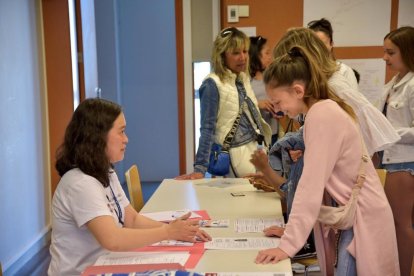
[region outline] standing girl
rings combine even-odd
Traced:
[[[337,247],[338,260],[335,275],[385,275],[392,276],[399,275],[398,256],[392,212],[372,162],[368,159],[364,143],[352,108],[332,92],[325,75],[312,55],[302,46],[293,46],[286,54],[282,55],[271,64],[265,73],[264,79],[268,95],[279,108],[291,117],[302,113],[306,114],[304,129],[305,150],[303,171],[296,191],[290,216],[278,248],[260,251],[256,259],[257,263],[274,263],[295,255],[304,243],[313,227],[317,226],[328,231],[331,227],[317,223],[319,216],[324,196],[329,196],[339,205],[343,206],[350,202],[354,189],[361,187],[355,201],[356,210],[351,219],[351,225],[342,229]],[[318,257],[324,275],[333,275],[333,264],[327,256],[334,253],[335,244],[331,244],[324,234],[319,232]]]
[[[413,219],[414,213],[414,27],[402,27],[387,34],[384,39],[384,59],[389,67],[399,73],[385,86],[385,93],[381,107],[384,113],[395,129],[401,137],[401,140],[389,148],[384,150],[382,162],[383,166],[387,171],[385,191],[393,211],[397,236],[401,273],[401,275],[410,275],[411,267],[413,262],[414,250],[414,223]]]

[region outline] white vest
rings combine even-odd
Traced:
[[[214,80],[219,92],[219,103],[216,126],[215,133],[215,142],[219,144],[223,144],[225,138],[232,126],[239,112],[239,97],[237,88],[235,82],[237,77],[234,73],[228,74],[228,79],[223,83],[217,75],[212,73],[205,78],[210,78]],[[249,78],[243,72],[239,74],[243,82],[244,87],[246,91],[246,95],[250,98],[255,105],[258,111],[264,131],[265,141],[269,146],[271,133],[270,127],[263,119],[260,114],[256,97],[251,87]],[[255,129],[259,129],[255,122],[246,104],[245,106],[245,112],[249,118],[250,121]]]
[[[216,126],[214,140],[214,142],[222,145],[226,136],[230,130],[239,112],[239,97],[237,88],[235,83],[237,75],[229,73],[225,82],[222,82],[216,74],[212,73],[205,78],[210,78],[214,80],[218,89],[219,95],[219,103]],[[257,148],[257,141],[251,141],[251,142],[241,146],[230,149],[230,154],[232,166],[237,176],[241,177],[249,173],[255,173],[255,168],[250,162],[250,157]],[[246,74],[242,72],[239,77],[242,79],[247,96],[250,98],[255,105],[259,115],[264,132],[265,140],[266,144],[269,145],[271,137],[271,131],[270,127],[261,116],[259,110],[256,97],[251,87],[249,78]],[[253,126],[256,130],[258,128],[246,104],[244,106],[244,110]]]

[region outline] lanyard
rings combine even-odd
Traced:
[[[119,203],[117,199],[111,186],[112,185],[109,185],[111,192],[113,196],[113,198],[117,208],[117,210],[114,209],[115,212],[117,216],[118,220],[118,222],[122,225],[124,225],[124,222],[122,220],[122,211]],[[109,201],[109,197],[107,195],[107,197]]]

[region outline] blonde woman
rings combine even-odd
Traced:
[[[212,57],[213,72],[206,77],[199,90],[201,109],[201,121],[199,145],[196,156],[194,167],[194,172],[177,177],[176,179],[196,179],[203,178],[209,169],[212,146],[222,145],[227,137],[240,113],[240,120],[232,135],[229,152],[230,156],[230,162],[229,171],[224,176],[241,177],[255,172],[255,168],[249,161],[250,156],[257,148],[261,136],[265,138],[263,143],[269,145],[271,133],[270,127],[261,117],[256,98],[250,84],[250,80],[248,72],[249,64],[249,51],[250,40],[245,34],[236,28],[232,27],[221,31],[214,42]]]

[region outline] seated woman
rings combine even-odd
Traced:
[[[188,220],[189,214],[168,224],[155,221],[138,214],[130,204],[113,169],[113,164],[123,159],[128,139],[125,132],[126,124],[125,118],[120,105],[101,99],[87,99],[80,104],[74,113],[65,133],[64,141],[58,151],[56,164],[56,168],[62,177],[53,196],[52,209],[52,234],[50,250],[51,258],[48,275],[79,275],[88,266],[94,264],[98,257],[110,251],[126,251],[152,244],[164,240],[170,239],[194,242],[196,237],[204,241],[210,240],[210,236],[198,228],[198,221]]]

